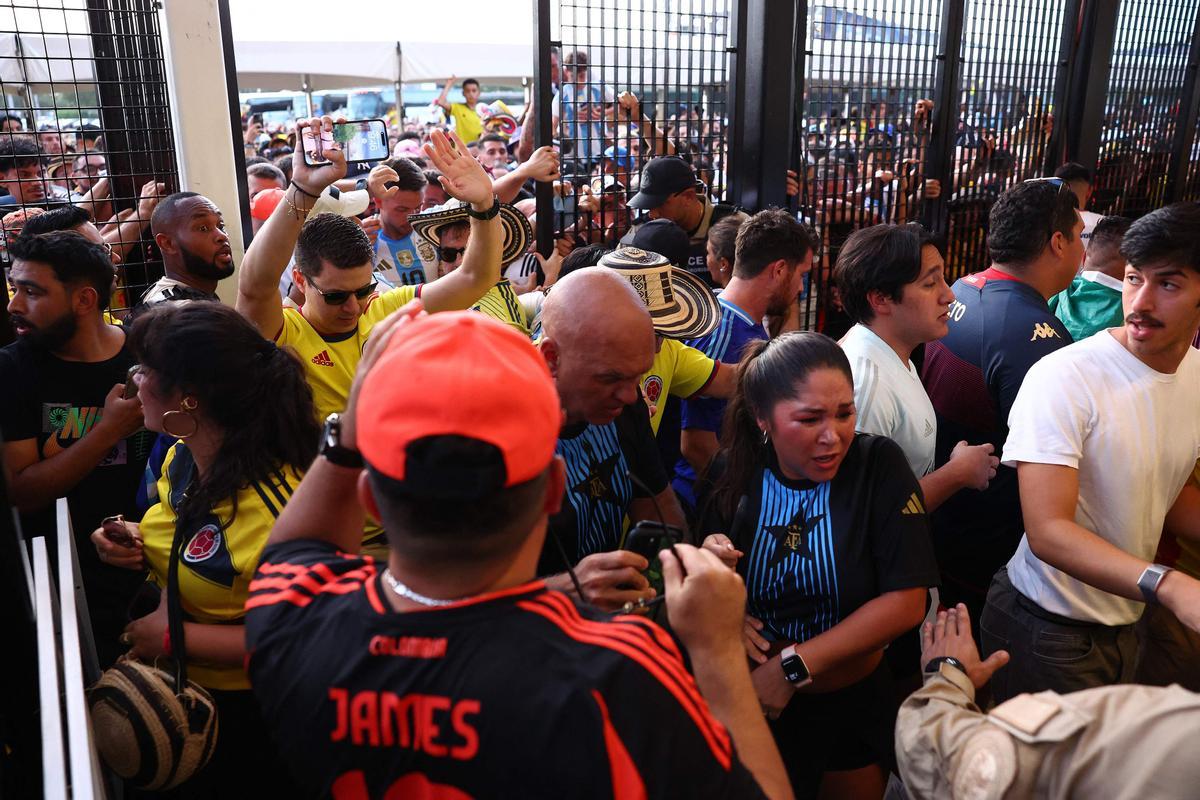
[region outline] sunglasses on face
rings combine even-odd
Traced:
[[[437,249],[440,261],[447,263],[454,263],[465,251],[467,247],[454,248],[456,247],[439,246]]]
[[[352,294],[359,300],[366,300],[374,293],[378,284],[374,281],[358,289],[350,291],[346,290],[324,291],[310,278],[308,282],[322,297],[325,303],[332,306],[340,306],[347,302]]]

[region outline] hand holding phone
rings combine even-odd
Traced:
[[[127,376],[123,392],[123,399],[130,399],[136,396],[138,391],[138,387],[135,379],[141,368],[140,364],[135,364],[128,369]]]
[[[663,596],[664,588],[661,563],[658,554],[665,549],[669,549],[683,541],[683,532],[680,528],[653,521],[644,520],[637,523],[627,534],[623,549],[628,550],[644,557],[648,562],[648,568],[642,572],[659,597]]]
[[[104,564],[122,568],[139,570],[144,568],[144,559],[142,541],[136,530],[136,526],[126,522],[120,514],[104,518],[100,528],[93,532],[91,540],[96,549],[99,560]]]
[[[317,126],[301,123],[297,126],[301,134],[302,148],[305,162],[310,166],[318,166],[331,163],[327,153],[331,151],[343,152],[346,163],[372,162],[386,160],[390,154],[386,124],[381,118],[350,121],[338,120],[328,130],[322,124],[318,135]]]

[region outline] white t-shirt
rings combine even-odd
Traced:
[[[1017,462],[1063,465],[1078,469],[1079,491],[1075,522],[1121,549],[1142,559],[1153,560],[1165,517],[1194,470],[1200,451],[1200,351],[1189,348],[1175,375],[1159,373],[1141,362],[1113,337],[1111,329],[1047,355],[1028,371],[1009,417],[1010,432],[1003,451],[1003,464],[1015,467]],[[1010,581],[1020,592],[1046,610],[1069,618],[1109,625],[1134,623],[1143,613],[1143,604],[1096,589],[1041,561],[1030,548],[1026,534],[1008,565]]]
[[[867,327],[857,323],[840,342],[850,362],[854,379],[854,396],[857,413],[856,431],[886,436],[900,445],[915,475],[920,479],[933,470],[936,440],[936,418],[934,409],[916,370],[911,361],[906,365],[889,345]]]

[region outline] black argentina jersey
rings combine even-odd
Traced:
[[[833,480],[822,483],[787,480],[774,464],[758,473],[746,491],[744,507],[735,525],[712,515],[705,523],[706,532],[728,531],[732,541],[745,555],[738,566],[748,588],[748,613],[762,620],[767,638],[783,641],[804,641],[828,630],[869,601],[889,591],[938,585],[938,578],[921,491],[899,446],[886,437],[858,434]]]

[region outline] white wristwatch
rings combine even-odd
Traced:
[[[797,651],[795,645],[789,645],[780,652],[782,669],[787,680],[797,688],[801,688],[813,682],[812,676],[803,659]]]

